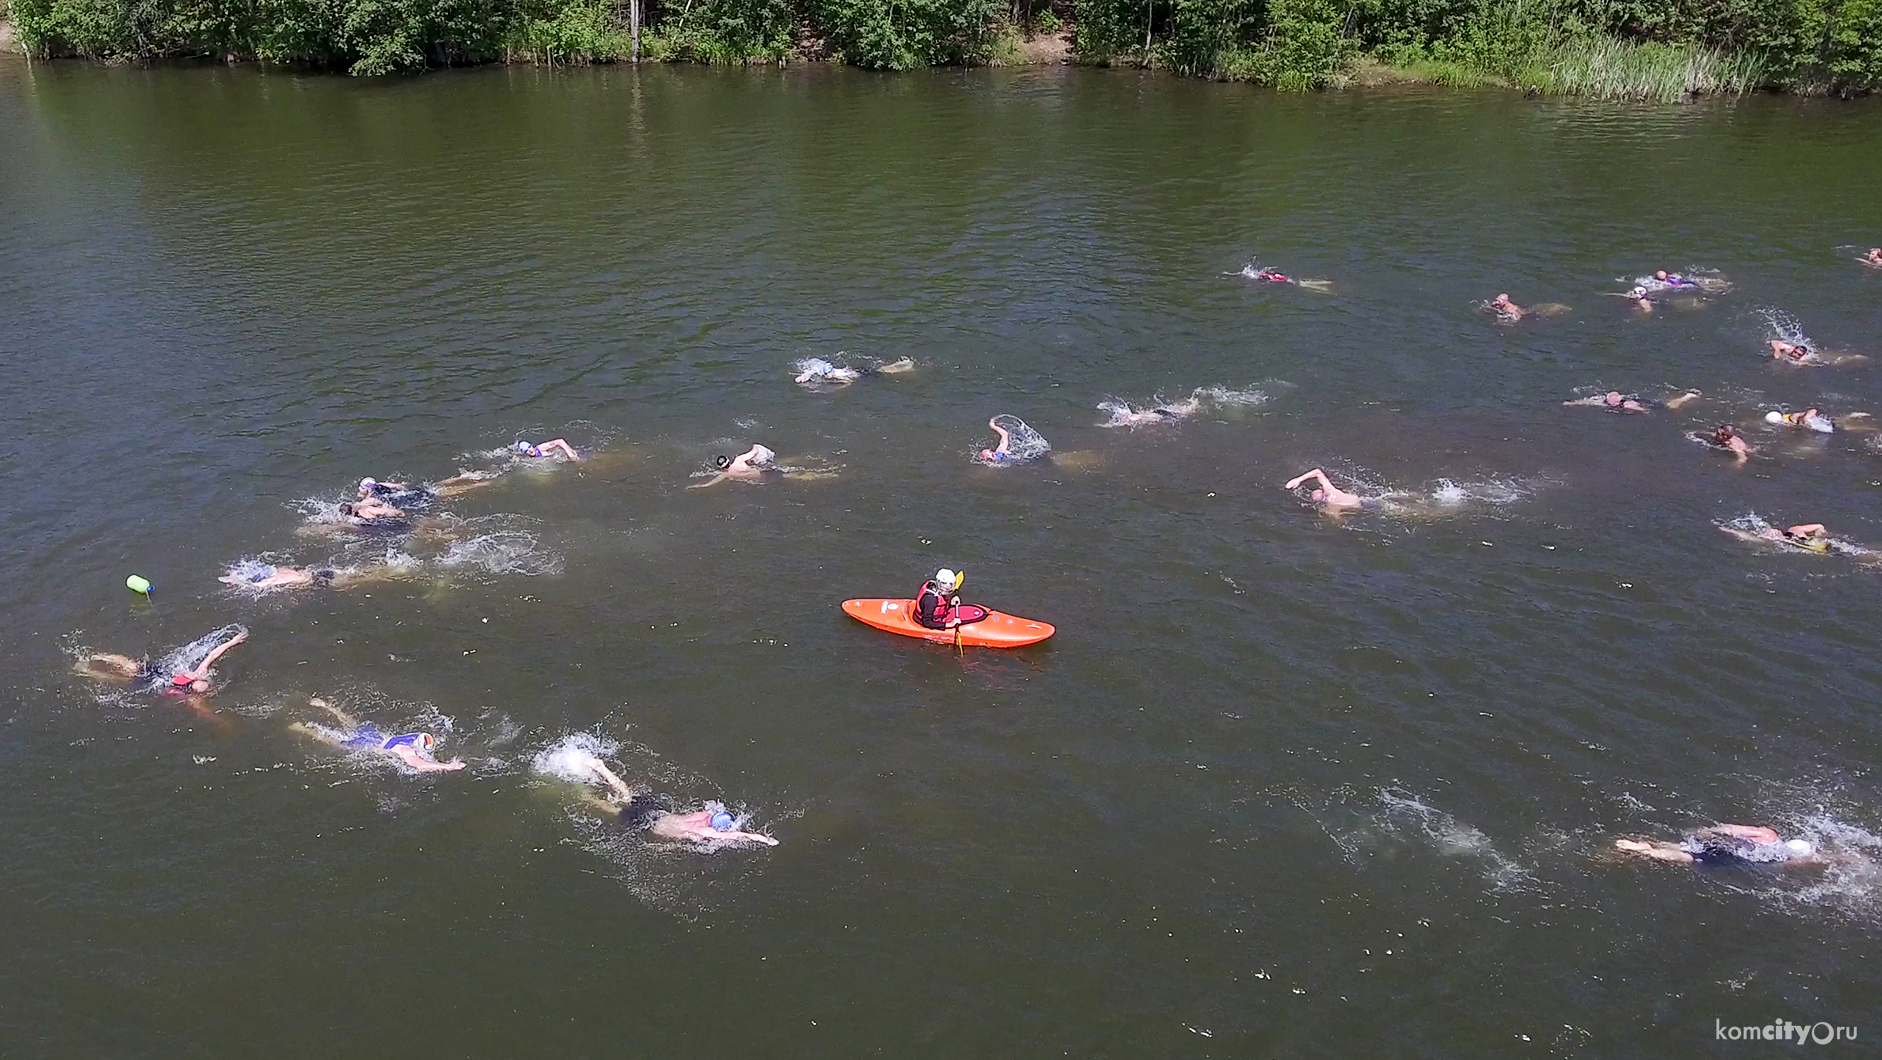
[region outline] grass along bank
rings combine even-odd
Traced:
[[[35,55],[135,61],[193,58],[252,60],[373,75],[483,62],[587,63],[629,60],[722,63],[840,62],[875,69],[1061,61],[1160,68],[1182,75],[1251,82],[1288,91],[1407,81],[1665,102],[1762,89],[1854,95],[1882,88],[1882,0],[1473,0],[245,0],[1,0],[25,49]]]

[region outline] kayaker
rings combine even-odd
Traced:
[[[950,629],[987,618],[988,610],[978,605],[962,605],[957,594],[964,581],[964,574],[944,568],[937,571],[934,577],[923,584],[916,597],[912,616],[918,624],[931,629]]]

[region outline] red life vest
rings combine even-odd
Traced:
[[[918,624],[935,629],[946,628],[946,623],[953,615],[953,606],[949,597],[942,593],[933,581],[929,580],[921,587],[916,598],[913,617]]]

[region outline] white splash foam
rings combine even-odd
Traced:
[[[619,751],[617,742],[590,732],[569,733],[540,752],[532,759],[531,768],[536,772],[581,784],[592,784],[598,779],[591,765],[593,758],[605,759]]]

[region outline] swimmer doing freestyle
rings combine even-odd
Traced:
[[[1664,401],[1642,398],[1637,395],[1624,395],[1616,391],[1611,391],[1604,394],[1563,401],[1563,406],[1587,406],[1600,407],[1611,412],[1645,414],[1661,409],[1674,410],[1702,396],[1696,391],[1689,391]]]
[[[1836,428],[1832,420],[1822,415],[1819,409],[1812,407],[1800,412],[1786,413],[1775,410],[1767,412],[1764,418],[1766,422],[1774,426],[1797,428],[1806,428],[1817,433],[1834,433]]]
[[[827,386],[847,386],[860,379],[871,376],[900,374],[913,371],[916,363],[910,358],[905,357],[893,362],[858,367],[848,366],[838,366],[826,360],[812,358],[801,362],[797,365],[802,369],[794,382],[807,387],[820,385]]]
[[[1146,408],[1139,408],[1123,401],[1112,399],[1100,403],[1096,408],[1111,413],[1111,419],[1102,426],[1109,427],[1132,427],[1168,423],[1190,417],[1200,410],[1202,402],[1200,398],[1194,396],[1179,402],[1167,402]]]
[[[1323,470],[1316,467],[1288,481],[1283,488],[1293,490],[1311,478],[1320,484],[1310,492],[1311,499],[1330,513],[1335,513],[1376,506],[1379,499],[1364,497],[1341,489],[1332,483]]]
[[[310,705],[325,711],[345,728],[338,732],[298,722],[289,725],[292,730],[342,749],[377,753],[396,759],[409,768],[420,772],[453,771],[464,769],[466,764],[460,759],[441,763],[431,755],[436,746],[436,739],[427,731],[388,736],[369,723],[364,723],[318,697],[309,700]]]
[[[974,459],[980,463],[992,466],[1002,466],[1034,462],[1046,459],[1051,454],[1051,444],[1018,417],[1007,414],[997,414],[988,421],[988,426],[999,436],[995,448],[979,450]]]
[[[532,444],[524,440],[518,440],[513,447],[520,456],[532,458],[559,457],[567,461],[579,461],[583,459],[579,452],[564,439],[558,438],[538,444]]]
[[[1710,444],[1714,447],[1734,454],[1739,465],[1746,463],[1755,450],[1739,436],[1735,428],[1728,424],[1718,426],[1710,438]]]
[[[492,475],[473,472],[462,472],[457,475],[436,483],[411,484],[400,482],[383,482],[370,477],[362,478],[358,485],[358,493],[362,502],[375,502],[401,510],[426,508],[441,499],[458,496],[493,484],[497,480]]]
[[[736,457],[716,456],[713,463],[717,473],[709,481],[688,486],[687,489],[700,489],[709,487],[728,479],[736,479],[744,481],[759,481],[766,473],[781,474],[784,470],[776,464],[776,453],[762,445],[754,444],[751,448]]]
[[[1620,838],[1613,843],[1616,850],[1668,863],[1695,865],[1764,865],[1787,868],[1824,865],[1827,861],[1812,843],[1801,839],[1784,840],[1770,827],[1722,823],[1688,832],[1678,843],[1644,839]]]
[[[1882,247],[1869,249],[1867,254],[1857,258],[1855,260],[1872,268],[1882,269]]]
[[[235,587],[261,590],[307,586],[322,588],[339,588],[353,581],[352,572],[345,572],[334,569],[316,569],[285,567],[259,563],[242,567],[218,578],[220,582]]]
[[[161,661],[154,661],[147,656],[139,659],[112,653],[91,653],[79,661],[77,671],[92,679],[134,684],[141,691],[150,691],[173,695],[202,694],[210,691],[213,666],[222,656],[247,639],[248,631],[238,626],[223,628],[236,631],[233,636],[216,645],[194,666],[164,666],[171,661],[170,655]]]
[[[607,799],[591,797],[591,803],[598,809],[617,816],[626,827],[636,830],[644,829],[663,839],[700,845],[718,842],[747,842],[777,847],[779,841],[765,834],[738,830],[736,818],[721,805],[709,802],[705,809],[684,813],[667,811],[652,795],[639,795],[607,766],[599,756],[586,755],[585,763],[598,781],[605,785],[610,793]]]

